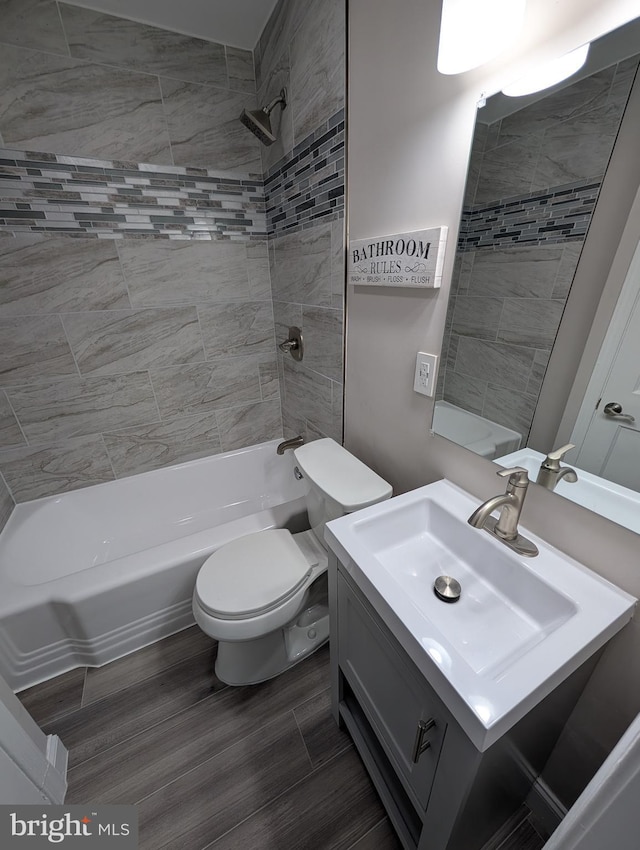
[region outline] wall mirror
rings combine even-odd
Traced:
[[[592,43],[586,65],[570,79],[545,91],[519,98],[495,94],[478,110],[461,220],[432,426],[435,432],[505,466],[524,465],[535,482],[544,455],[559,447],[553,437],[541,442],[532,426],[544,381],[552,376],[548,366],[560,324],[567,321],[572,299],[567,303],[583,244],[591,236],[590,223],[638,68],[640,56],[640,18]],[[549,488],[640,533],[640,394],[640,368],[636,366],[626,398],[606,416],[600,409],[596,418],[612,426],[597,448],[584,451],[587,428],[577,420],[570,434],[577,447],[567,453],[560,464],[579,466],[577,483],[568,476],[554,480]],[[636,331],[626,336],[640,340],[640,306],[635,308]],[[640,362],[640,344],[626,355]],[[623,509],[614,503],[625,496],[633,502]],[[630,316],[636,303],[625,288]],[[640,250],[634,262],[640,280]],[[628,405],[638,403],[636,417]],[[559,422],[564,411],[554,411]]]

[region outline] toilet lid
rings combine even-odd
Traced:
[[[203,608],[212,614],[228,618],[253,615],[269,610],[293,595],[304,583],[311,571],[312,566],[296,544],[290,532],[284,529],[273,529],[243,536],[223,546],[207,559],[198,574],[196,581],[196,593]]]

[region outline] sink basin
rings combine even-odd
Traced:
[[[636,533],[640,533],[640,494],[630,489],[583,470],[568,461],[562,461],[561,466],[567,465],[575,470],[579,481],[571,483],[561,478],[555,489],[556,493],[613,521],[628,528]],[[495,459],[495,463],[507,468],[518,466],[528,469],[530,481],[535,482],[541,464],[546,456],[532,449],[526,448]]]
[[[447,686],[449,707],[480,751],[488,747],[619,630],[633,615],[635,599],[524,529],[541,551],[536,558],[523,558],[484,531],[470,527],[466,520],[480,502],[446,480],[438,482],[328,523],[325,536],[330,547],[433,686]],[[461,584],[461,595],[457,602],[443,602],[433,591],[434,580],[442,575],[452,576]]]

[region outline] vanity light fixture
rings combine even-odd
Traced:
[[[545,63],[502,89],[503,94],[510,97],[517,97],[543,90],[568,78],[577,72],[585,63],[590,45],[587,44]]]
[[[440,73],[448,75],[457,74],[473,69],[491,60],[509,46],[510,42],[519,32],[523,23],[526,0],[443,0],[437,69]]]

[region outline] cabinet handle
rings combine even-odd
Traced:
[[[424,739],[427,732],[436,725],[435,720],[431,718],[427,720],[421,720],[419,721],[414,745],[412,758],[413,762],[417,764],[421,755],[430,747],[430,741],[425,741]]]

